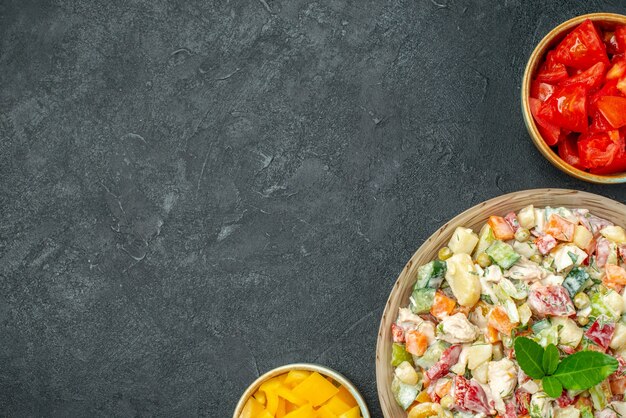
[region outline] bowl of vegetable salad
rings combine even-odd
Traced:
[[[386,417],[476,417],[613,417],[626,416],[626,233],[626,206],[605,197],[578,191],[555,189],[538,189],[508,194],[477,205],[451,220],[424,242],[403,269],[390,295],[381,321],[377,349],[377,385],[382,408]]]
[[[594,183],[613,184],[626,182],[626,16],[612,13],[594,13],[573,18],[556,27],[541,40],[531,55],[522,80],[522,108],[525,124],[536,147],[553,165],[571,176]]]

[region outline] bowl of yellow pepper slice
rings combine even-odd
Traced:
[[[303,363],[295,363],[276,368],[264,374],[254,381],[243,394],[234,411],[233,418],[371,418],[363,397],[353,384],[341,374],[329,368],[320,365]]]

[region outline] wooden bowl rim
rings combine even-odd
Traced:
[[[418,260],[424,252],[429,251],[428,245],[440,239],[444,246],[452,231],[458,226],[467,226],[467,219],[479,219],[481,223],[485,221],[487,216],[498,212],[498,206],[505,205],[514,205],[514,209],[509,207],[505,210],[518,210],[527,205],[532,204],[539,206],[558,206],[573,207],[577,205],[565,202],[573,200],[582,201],[578,207],[584,208],[590,205],[582,200],[593,201],[600,207],[606,208],[606,211],[611,211],[611,215],[622,216],[626,219],[626,205],[610,198],[592,193],[568,189],[548,188],[524,190],[502,195],[479,203],[462,212],[444,224],[430,235],[413,254],[401,271],[392,288],[381,317],[377,339],[376,352],[376,375],[378,396],[383,415],[387,417],[406,417],[406,413],[393,415],[393,411],[399,412],[390,392],[391,377],[389,359],[384,353],[386,347],[391,347],[392,343],[389,328],[395,317],[396,313],[390,311],[390,306],[398,299],[402,297],[400,290],[403,281],[411,280],[409,270],[417,268]],[[599,209],[595,208],[592,212],[598,213]],[[407,305],[400,301],[399,306]]]
[[[371,418],[370,414],[364,399],[354,384],[344,376],[338,372],[328,367],[322,365],[311,363],[293,363],[274,368],[260,376],[244,391],[238,402],[233,414],[233,418],[239,418],[247,400],[253,395],[263,382],[271,378],[288,372],[292,370],[303,370],[317,372],[323,375],[328,376],[347,388],[349,392],[355,399],[361,410],[362,418]]]
[[[578,179],[599,184],[617,184],[626,182],[626,172],[607,175],[592,174],[569,165],[563,160],[544,141],[535,123],[530,110],[529,99],[532,77],[542,60],[547,50],[555,40],[585,20],[590,19],[595,22],[601,22],[619,24],[626,24],[626,16],[614,13],[592,13],[575,17],[562,23],[550,31],[538,44],[533,51],[526,66],[522,81],[521,100],[523,118],[532,141],[544,157],[553,165],[562,171]]]

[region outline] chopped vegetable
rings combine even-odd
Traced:
[[[488,249],[487,247],[486,253],[501,267],[507,269],[514,265],[520,258],[520,257],[513,249],[510,245],[504,242],[498,240],[492,243]]]
[[[497,216],[489,216],[488,223],[492,230],[496,239],[501,240],[508,240],[514,238],[514,232],[509,224],[503,217]]]

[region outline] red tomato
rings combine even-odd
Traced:
[[[576,402],[576,399],[568,396],[568,391],[564,390],[561,395],[556,401],[560,408],[566,408],[567,406],[572,405]]]
[[[590,170],[595,174],[609,174],[622,172],[626,172],[626,151],[623,144],[617,154],[614,158],[612,162],[606,166]]]
[[[454,379],[455,388],[454,393],[455,403],[458,408],[464,411],[480,413],[487,415],[493,414],[492,408],[491,408],[486,394],[480,385],[475,380],[468,380],[461,376],[456,376]]]
[[[592,341],[606,350],[607,349],[615,331],[615,323],[605,323],[601,324],[597,319],[585,333],[585,336]]]
[[[553,93],[555,89],[553,85],[536,80],[531,83],[531,98],[539,99],[542,102],[548,99]]]
[[[401,327],[394,323],[391,326],[391,330],[393,337],[393,341],[397,343],[401,343],[405,342],[405,336],[404,329]]]
[[[577,140],[571,136],[567,136],[560,141],[558,145],[558,153],[561,158],[567,163],[574,167],[578,168],[582,168],[580,162],[580,158],[578,154],[577,144]]]
[[[595,133],[583,134],[578,141],[578,153],[580,157],[581,165],[586,168],[594,168],[606,166],[612,162],[619,150],[618,144],[612,140],[610,138],[608,134],[604,132],[593,132]]]
[[[606,132],[614,129],[609,123],[603,115],[598,111],[596,110],[592,112],[592,122],[589,128],[589,132]]]
[[[554,125],[550,123],[543,117],[538,114],[543,103],[538,99],[530,98],[529,103],[532,115],[536,122],[542,137],[548,146],[553,146],[558,143],[561,131],[559,127]]]
[[[448,373],[451,366],[457,363],[460,354],[462,349],[462,345],[453,345],[445,350],[442,354],[440,360],[427,370],[425,374],[430,381],[434,381],[442,377]]]
[[[599,237],[596,242],[596,263],[598,267],[604,267],[606,264],[611,251],[611,246],[609,241],[603,237]]]
[[[567,79],[569,75],[566,68],[563,64],[558,63],[553,66],[549,67],[544,64],[537,73],[536,80],[540,82],[551,83],[557,83],[560,81]]]
[[[536,286],[530,290],[527,302],[532,311],[539,316],[542,317],[547,315],[552,316],[570,316],[576,312],[573,304],[565,288],[559,285],[551,285],[547,286]]]
[[[526,415],[529,411],[529,406],[531,398],[531,394],[527,392],[520,389],[515,390],[516,408],[518,415]]]
[[[547,234],[545,234],[535,240],[535,244],[537,248],[541,254],[545,255],[551,251],[555,247],[557,243],[555,238]]]
[[[548,100],[541,105],[538,115],[550,124],[575,132],[586,132],[588,128],[586,88],[580,85],[572,85],[570,86],[560,87]]]
[[[558,62],[570,67],[581,69],[586,69],[598,62],[602,62],[608,65],[608,59],[605,46],[596,29],[591,20],[587,19],[566,36],[555,49],[554,59]]]
[[[619,53],[626,53],[626,26],[622,25],[616,28],[614,33]]]
[[[619,128],[626,125],[626,98],[615,96],[603,96],[598,99],[596,104],[599,110],[613,128]]]
[[[607,68],[607,64],[603,62],[598,62],[584,71],[567,79],[560,82],[559,86],[581,85],[589,89],[594,89],[600,86]]]

